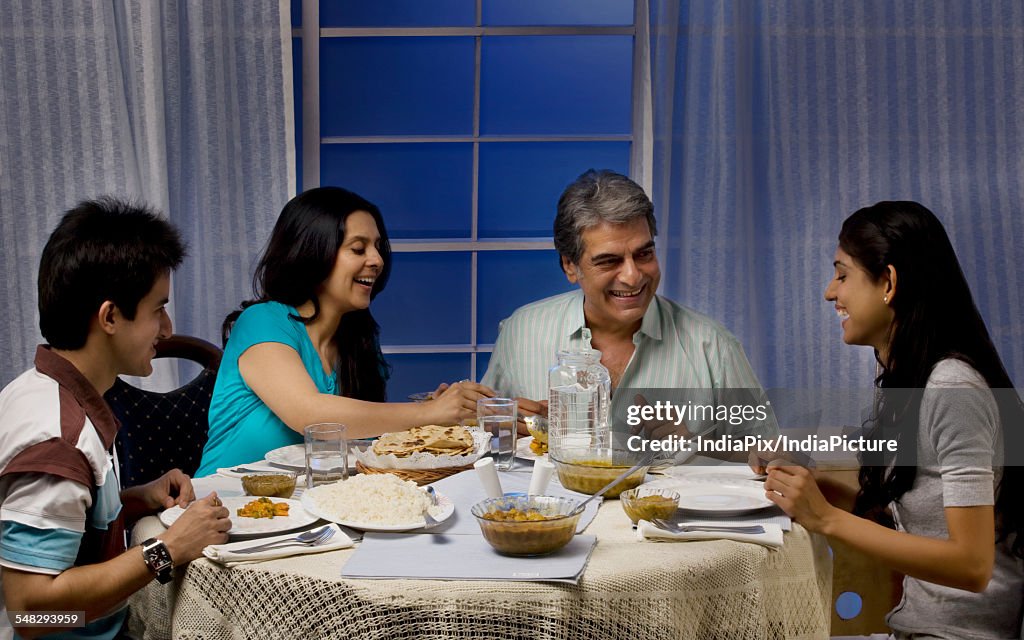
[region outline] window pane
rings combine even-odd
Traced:
[[[407,26],[414,27],[437,26],[472,26],[475,22],[475,0],[320,0],[320,23],[322,27],[398,27]]]
[[[488,25],[632,25],[634,21],[633,0],[529,0],[483,0],[483,24]]]
[[[518,134],[628,134],[631,130],[632,36],[496,36],[483,38],[481,81],[481,132],[488,135]]]
[[[469,37],[357,37],[353,38],[321,38],[321,136],[337,136],[455,134],[472,134],[474,70],[474,39]]]
[[[478,256],[478,343],[493,343],[497,338],[499,322],[508,317],[519,306],[570,290],[574,287],[567,280],[559,265],[557,254],[554,250],[538,251],[481,251]]]
[[[414,143],[410,144],[326,144],[321,146],[321,184],[349,187],[381,208],[390,238],[469,238],[471,233],[472,161],[472,145],[457,143]]]
[[[431,252],[427,253],[394,253],[392,273],[386,289],[373,302],[371,308],[374,316],[381,326],[381,344],[387,345],[432,344],[466,344],[470,342],[471,258],[469,252]]]
[[[302,0],[291,0],[290,5],[290,14],[292,27],[301,27],[301,16]]]
[[[491,352],[477,352],[477,362],[476,377],[474,380],[478,382],[481,381],[487,369],[491,356]]]
[[[435,390],[441,382],[453,383],[470,377],[471,359],[470,354],[386,354],[385,358],[392,367],[392,372],[387,387],[387,399],[392,402],[407,402],[409,394]]]
[[[558,200],[564,188],[588,168],[610,169],[626,175],[629,171],[630,142],[624,142],[532,143],[488,143],[480,145],[479,220],[478,235],[483,238],[526,237],[550,237]]]

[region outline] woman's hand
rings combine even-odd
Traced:
[[[828,533],[827,529],[840,511],[826,500],[820,490],[811,472],[807,468],[776,461],[767,466],[768,477],[764,483],[767,498],[779,506],[793,519],[810,531],[822,533]]]
[[[480,384],[465,380],[449,385],[439,394],[435,392],[434,399],[425,403],[430,413],[430,421],[439,424],[457,424],[464,419],[476,417],[476,403],[478,399],[495,395],[494,391]]]

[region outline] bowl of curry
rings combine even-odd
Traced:
[[[297,475],[293,472],[284,470],[280,471],[254,472],[242,477],[241,482],[245,494],[251,496],[282,498],[289,498],[293,495],[296,485]]]
[[[549,457],[554,465],[560,482],[564,488],[582,493],[591,495],[598,492],[613,480],[640,461],[640,455],[632,451],[606,448],[588,450],[550,452]],[[605,499],[615,498],[624,491],[635,488],[644,482],[649,466],[642,466],[621,481],[604,494]]]
[[[621,493],[619,497],[623,509],[634,525],[641,520],[651,521],[655,519],[667,519],[672,517],[678,507],[680,497],[678,493],[670,490],[645,487],[638,487]]]
[[[484,538],[498,553],[513,556],[538,556],[555,552],[569,543],[575,534],[581,512],[572,513],[579,501],[568,498],[536,495],[532,496],[518,495],[487,499],[473,506],[471,512],[476,518]]]

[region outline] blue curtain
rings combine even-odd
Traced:
[[[723,321],[743,343],[764,386],[794,389],[867,387],[876,372],[871,350],[843,345],[834,307],[823,300],[840,223],[857,208],[887,199],[913,199],[933,209],[946,226],[993,338],[1018,388],[1024,381],[1024,225],[1020,224],[1024,191],[1024,4],[1016,0],[965,2],[958,0],[788,0],[739,2],[651,0],[651,53],[654,121],[654,199],[660,219],[665,294]]]

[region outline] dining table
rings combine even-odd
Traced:
[[[164,586],[154,581],[130,598],[128,629],[136,638],[317,638],[340,637],[352,639],[469,638],[593,640],[606,639],[712,639],[829,638],[833,564],[826,540],[793,523],[780,548],[727,540],[657,542],[640,539],[617,500],[604,500],[585,532],[598,540],[584,572],[576,585],[558,582],[344,578],[341,571],[356,551],[351,548],[226,567],[202,557],[177,570],[175,579]],[[220,495],[240,495],[239,479],[213,476],[195,480],[197,496],[216,489]],[[165,526],[152,515],[139,521],[132,531],[133,544],[161,533]]]

